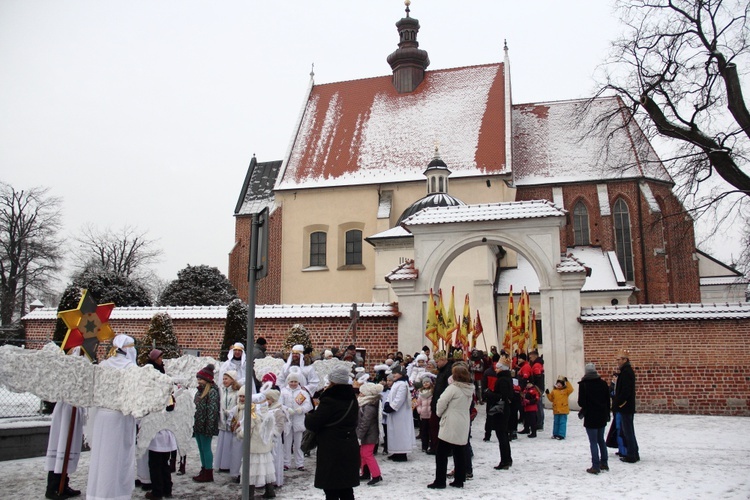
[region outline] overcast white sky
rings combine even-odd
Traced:
[[[257,1],[45,0],[2,0],[0,10],[0,179],[19,189],[42,185],[63,199],[65,233],[74,236],[86,222],[115,229],[127,224],[147,231],[165,252],[156,272],[170,281],[184,265],[208,264],[227,273],[227,255],[234,243],[233,210],[252,154],[260,161],[283,159],[308,86],[311,64],[315,62],[315,82],[322,83],[390,74],[385,56],[397,48],[398,37],[394,24],[404,13],[403,0],[317,0]],[[430,70],[502,61],[504,38],[510,49],[513,100],[517,103],[588,97],[595,86],[592,75],[607,53],[608,43],[620,30],[610,0],[539,0],[532,2],[505,0],[413,0],[410,12],[420,21],[419,46],[430,53]]]

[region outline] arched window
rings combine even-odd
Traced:
[[[583,202],[579,201],[575,206],[573,212],[573,222],[574,246],[583,245],[590,245],[589,227],[589,220],[587,208]]]
[[[345,261],[346,265],[362,265],[362,231],[355,229],[346,232],[346,256]]]
[[[613,218],[615,235],[616,253],[621,266],[627,281],[634,281],[634,272],[632,248],[629,211],[626,203],[620,198],[615,202],[613,210]]]
[[[444,177],[440,176],[439,179],[439,192],[441,193],[446,192],[446,189],[444,187]]]
[[[431,177],[430,182],[430,188],[428,194],[433,193],[436,191],[436,181],[435,177]]]
[[[326,267],[326,248],[327,236],[325,232],[318,231],[310,234],[310,267]]]

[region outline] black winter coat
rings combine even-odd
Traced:
[[[634,414],[636,410],[636,398],[635,394],[636,388],[636,379],[634,371],[629,361],[621,366],[619,375],[615,387],[615,393],[613,403],[616,411],[625,414]]]
[[[449,384],[448,381],[452,373],[453,362],[450,359],[443,367],[439,369],[435,381],[433,392],[433,397],[431,403],[431,409],[433,414],[436,414],[437,402],[442,394],[447,388]]]
[[[488,407],[492,406],[502,399],[510,406],[514,394],[513,383],[509,370],[503,370],[496,373],[496,381],[494,386],[494,390],[490,391],[489,390],[485,393],[488,401]]]
[[[314,487],[322,489],[343,489],[359,486],[360,453],[356,432],[358,421],[359,406],[352,385],[341,385],[330,386],[320,396],[319,404],[315,410],[306,414],[305,421],[306,428],[317,433],[318,443]],[[328,426],[338,421],[344,416],[343,420],[334,426]]]
[[[578,403],[584,413],[584,428],[604,428],[610,419],[610,398],[608,384],[598,376],[588,378],[584,377],[579,383]]]

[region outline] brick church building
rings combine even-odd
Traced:
[[[251,217],[265,207],[270,209],[269,275],[258,283],[257,304],[360,303],[398,302],[387,277],[414,257],[413,242],[401,222],[424,208],[547,200],[566,212],[559,236],[559,252],[583,264],[588,275],[580,293],[582,306],[629,304],[701,303],[703,294],[713,301],[741,301],[747,282],[736,271],[696,249],[691,218],[672,191],[673,181],[640,128],[617,111],[622,102],[616,97],[518,104],[512,101],[510,66],[507,46],[502,63],[428,71],[429,55],[418,44],[419,21],[407,13],[397,24],[398,48],[387,57],[391,75],[324,84],[311,83],[288,155],[272,162],[252,159],[235,210],[235,245],[230,254],[229,278],[246,301]],[[480,309],[493,337],[500,330],[509,286],[530,291],[534,306],[540,286],[525,257],[506,245],[489,245],[465,251],[450,263],[440,284],[444,291],[454,289],[459,299],[469,294],[473,308]],[[600,118],[606,114],[614,117],[602,125]]]

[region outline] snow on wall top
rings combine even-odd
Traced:
[[[591,103],[587,100],[577,100],[514,105],[512,113],[513,127],[513,171],[516,184],[520,186],[542,184],[646,177],[672,183],[671,178],[640,128],[635,122],[625,123],[623,114],[616,112],[620,102],[617,98],[598,98]],[[604,113],[614,113],[615,118],[605,127],[596,128],[597,119]],[[609,142],[606,136],[610,133],[614,134]]]
[[[723,277],[700,277],[700,286],[723,285],[746,285],[750,283],[750,279],[743,276],[727,276]]]
[[[607,254],[601,248],[591,247],[570,247],[566,250],[577,262],[591,269],[591,275],[587,277],[581,291],[586,292],[609,291],[622,291],[633,290],[632,286],[618,284],[617,274],[613,269]],[[519,254],[516,268],[502,270],[499,274],[496,284],[496,292],[501,295],[507,295],[511,285],[516,290],[526,289],[530,293],[539,293],[539,280],[529,261]],[[558,272],[565,271],[558,268]]]
[[[738,303],[736,304],[671,304],[649,305],[615,306],[602,307],[582,308],[580,320],[584,322],[631,321],[678,320],[709,320],[750,318],[750,303]]]
[[[507,202],[492,204],[463,205],[447,207],[432,207],[426,208],[403,221],[402,225],[406,227],[415,225],[460,222],[470,222],[504,220],[528,218],[555,217],[564,217],[566,212],[547,200],[532,200],[530,201]]]
[[[431,159],[435,143],[439,144],[442,158],[450,167],[454,178],[475,175],[508,173],[505,156],[504,67],[501,62],[487,65],[427,71],[424,80],[414,92],[400,94],[396,92],[388,76],[318,85],[313,87],[303,112],[302,120],[283,172],[276,184],[276,190],[400,181],[423,180],[422,172]]]
[[[173,319],[226,319],[226,306],[193,306],[171,307],[115,307],[109,320],[142,319],[151,319],[155,313],[167,313]],[[293,305],[289,304],[271,305],[256,305],[255,314],[257,318],[276,318],[349,317],[352,303],[344,304],[307,304]],[[357,305],[361,317],[375,317],[394,316],[398,315],[397,304],[362,303]],[[48,320],[57,318],[57,308],[39,308],[23,317],[23,321],[36,320]]]

